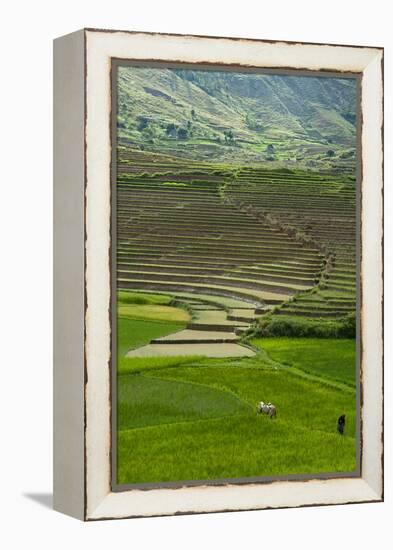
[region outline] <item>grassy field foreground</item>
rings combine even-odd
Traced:
[[[163,322],[154,318],[154,308],[148,310],[148,319],[132,318],[127,310],[127,317],[119,317],[119,331],[118,392],[118,484],[211,479],[328,472],[346,472],[355,470],[356,444],[355,344],[354,340],[283,338],[254,339],[252,343],[260,352],[254,357],[241,359],[209,359],[198,357],[178,357],[139,359],[123,357],[128,350],[147,343],[151,338],[181,329],[181,321]],[[278,417],[274,420],[256,414],[256,405],[259,400],[270,401],[277,405]],[[347,429],[344,437],[336,433],[336,418],[344,412],[347,416]],[[162,301],[157,304],[161,307],[170,304]]]

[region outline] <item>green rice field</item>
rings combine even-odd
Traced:
[[[119,348],[123,353],[119,361],[118,388],[118,483],[122,484],[284,475],[293,473],[314,474],[325,472],[350,472],[356,469],[355,457],[356,405],[354,361],[355,351],[353,340],[293,338],[274,338],[254,339],[252,343],[258,351],[254,357],[241,359],[209,359],[204,357],[128,358],[124,357],[127,346],[138,347],[159,333],[179,330],[178,324],[126,319],[120,321]],[[256,414],[256,404],[261,400],[276,403],[278,414],[275,420]],[[336,417],[347,412],[347,431],[343,438],[336,431]],[[345,358],[342,369],[337,374],[337,362]]]

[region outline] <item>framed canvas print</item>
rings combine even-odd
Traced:
[[[86,520],[382,501],[383,497],[383,219],[383,50],[379,48],[85,29],[55,40],[54,52],[55,218],[54,501],[56,510]]]

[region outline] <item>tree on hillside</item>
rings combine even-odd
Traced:
[[[270,154],[274,154],[275,150],[273,144],[268,144],[266,150],[266,152]]]
[[[187,129],[183,128],[179,128],[177,132],[178,138],[181,139],[187,139],[188,137],[188,133]]]
[[[151,126],[146,126],[141,132],[144,140],[151,143],[154,143],[155,138],[157,137],[157,133],[156,129]]]
[[[196,117],[196,113],[194,109],[192,107],[191,112],[191,116],[194,121]]]
[[[245,123],[247,127],[251,130],[258,131],[263,131],[263,127],[254,116],[250,115],[252,114],[247,113],[245,119]]]
[[[255,118],[251,116],[248,112],[245,118],[245,122],[248,128],[253,129],[255,129],[256,123]]]
[[[139,117],[137,128],[139,131],[143,131],[149,124],[149,119],[146,117],[143,116]]]
[[[331,157],[335,156],[335,152],[331,149],[330,148],[327,152],[327,156],[331,158]]]
[[[177,136],[177,131],[176,127],[174,123],[168,123],[166,127],[166,133],[168,137],[176,138]]]
[[[231,130],[224,131],[224,136],[226,144],[227,143],[233,143],[234,141],[234,135],[232,130],[230,129]]]

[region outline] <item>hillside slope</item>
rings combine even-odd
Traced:
[[[150,150],[197,158],[241,163],[245,161],[255,163],[270,161],[273,166],[303,166],[309,168],[352,171],[355,163],[356,127],[356,83],[355,79],[206,71],[198,71],[133,67],[120,67],[118,87],[119,106],[118,113],[119,140]]]

